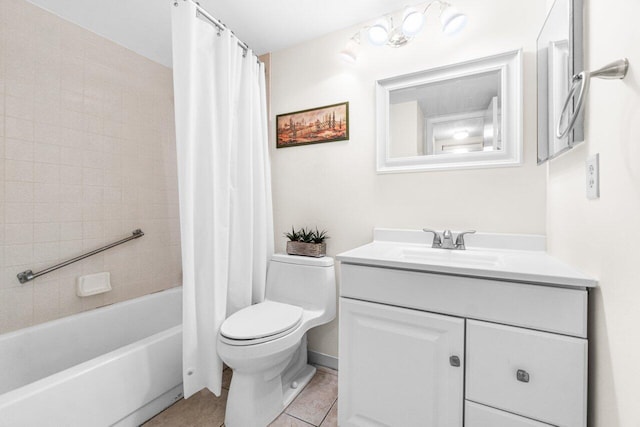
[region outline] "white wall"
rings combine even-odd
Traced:
[[[276,149],[272,140],[272,159],[276,249],[283,252],[286,239],[281,235],[292,226],[316,226],[329,230],[328,253],[332,255],[371,241],[373,227],[474,229],[499,232],[545,233],[545,168],[536,167],[535,41],[545,16],[545,2],[537,0],[461,0],[454,3],[467,13],[470,21],[464,33],[452,38],[445,36],[438,30],[434,15],[429,16],[427,30],[408,46],[399,49],[364,47],[356,66],[344,65],[336,55],[356,29],[338,32],[271,55],[271,118],[278,114],[346,101],[350,102],[350,141]],[[525,163],[522,167],[493,169],[377,175],[375,171],[375,107],[374,82],[378,79],[494,54],[524,47],[524,121]],[[310,349],[337,356],[337,322],[315,330],[310,335]]]
[[[585,0],[586,6],[586,69],[594,69],[621,57],[628,57],[631,65],[628,76],[622,81],[593,80],[586,111],[585,143],[550,163],[547,191],[548,195],[547,220],[550,252],[600,279],[599,288],[591,293],[590,398],[591,425],[601,427],[640,426],[639,386],[640,382],[640,332],[640,283],[638,269],[639,259],[640,221],[640,52],[638,45],[640,30],[637,20],[640,15],[640,2],[625,0]],[[590,201],[585,198],[585,159],[595,153],[600,153],[601,179],[601,199]]]

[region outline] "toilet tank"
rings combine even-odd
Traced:
[[[299,306],[306,310],[318,310],[335,314],[336,296],[336,284],[334,262],[332,257],[322,257],[318,258],[280,254],[274,254],[269,265],[266,288],[266,299]]]

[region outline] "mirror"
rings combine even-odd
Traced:
[[[377,81],[378,172],[385,173],[460,168],[471,168],[516,165],[521,163],[522,139],[521,50],[494,56]]]
[[[573,147],[577,143],[583,141],[584,137],[583,128],[583,118],[579,116],[573,130],[563,138],[556,138],[556,129],[563,105],[567,97],[570,87],[570,83],[573,75],[583,70],[582,44],[582,0],[556,0],[550,10],[537,40],[537,79],[538,101],[538,165],[553,158]],[[570,115],[573,111],[573,104],[570,104]]]

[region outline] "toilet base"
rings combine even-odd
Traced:
[[[234,369],[226,406],[225,427],[265,427],[275,419],[295,398],[309,382],[316,372],[316,368],[307,364],[306,334],[300,344],[291,355],[281,362],[279,367],[258,373],[254,372],[244,372]]]
[[[304,388],[312,379],[316,372],[316,368],[310,365],[306,365],[298,374],[285,390],[283,390],[283,410],[297,397]],[[297,387],[294,388],[292,385],[295,381]],[[281,411],[276,415],[278,415],[283,411]]]

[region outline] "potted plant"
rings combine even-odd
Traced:
[[[326,245],[325,240],[329,238],[326,230],[320,231],[316,228],[315,230],[303,228],[296,230],[292,227],[291,231],[284,234],[289,240],[286,247],[287,253],[291,255],[297,255],[315,257],[323,257],[326,253]]]

